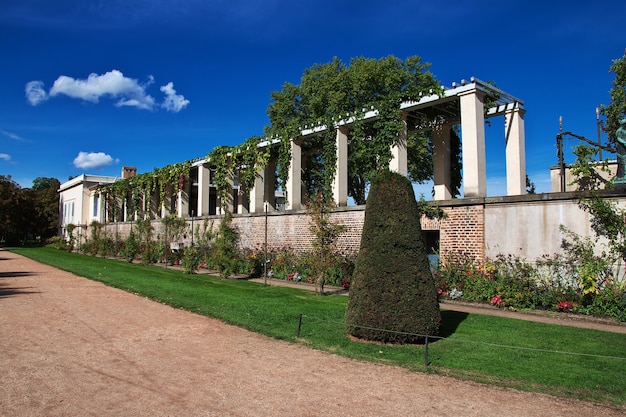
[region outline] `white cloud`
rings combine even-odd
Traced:
[[[175,112],[179,112],[189,104],[189,100],[185,99],[183,95],[176,94],[176,91],[173,87],[173,83],[169,82],[168,84],[160,87],[160,89],[166,96],[162,104],[163,108],[169,111]]]
[[[0,153],[0,159],[7,161],[10,161],[11,159],[10,155],[4,153]]]
[[[154,83],[154,77],[150,75],[145,83],[141,83],[135,79],[124,76],[119,70],[112,70],[101,75],[92,73],[85,79],[77,79],[63,75],[59,76],[48,93],[44,90],[42,81],[31,81],[26,84],[26,96],[29,102],[34,106],[52,97],[63,95],[97,104],[102,97],[118,100],[113,104],[117,107],[134,107],[145,110],[152,110],[158,106],[152,96],[147,93],[147,88]],[[173,112],[179,112],[190,103],[183,95],[177,94],[171,82],[159,88],[166,95],[160,107]]]
[[[41,81],[31,81],[26,84],[25,89],[26,97],[31,105],[35,106],[42,102],[47,100],[48,98],[47,94],[43,88],[44,83]]]
[[[76,79],[63,75],[58,77],[50,91],[49,95],[52,97],[61,94],[91,102],[97,103],[101,97],[106,96],[119,99],[115,106],[133,106],[142,109],[151,110],[154,105],[154,99],[146,93],[145,87],[152,83],[152,79],[145,85],[141,85],[137,80],[126,77],[118,70],[113,70],[101,75],[93,73],[89,75],[87,79]]]
[[[14,140],[19,141],[28,141],[18,135],[4,130],[0,130],[0,133]]]
[[[105,167],[110,165],[114,163],[118,163],[120,161],[118,159],[114,159],[109,155],[102,152],[91,152],[89,153],[80,151],[78,155],[73,162],[74,166],[81,169],[92,169]]]

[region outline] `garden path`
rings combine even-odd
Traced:
[[[624,416],[626,408],[611,408],[580,401],[559,399],[546,395],[501,388],[388,366],[362,362],[310,349],[304,346],[268,338],[216,320],[177,309],[35,262],[10,252],[0,250],[0,383],[0,416],[231,416],[235,417],[268,416],[480,416],[495,414],[502,416]]]

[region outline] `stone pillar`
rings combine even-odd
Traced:
[[[177,195],[177,217],[184,218],[188,217],[189,209],[189,195],[187,189],[179,189]]]
[[[392,158],[389,164],[390,171],[398,173],[404,176],[408,175],[407,146],[407,134],[408,136],[407,128],[406,113],[403,116],[403,129],[399,136],[397,144],[391,147]]]
[[[237,193],[237,213],[244,214],[249,213],[249,206],[250,208],[249,199],[249,192],[244,192],[242,187],[240,178],[238,173],[237,182],[238,186],[236,190],[233,191]]]
[[[338,127],[336,130],[336,161],[335,174],[332,187],[333,198],[337,206],[347,206],[348,194],[348,139],[347,135],[348,131],[347,127]]]
[[[196,216],[205,216],[209,214],[209,196],[210,192],[209,188],[210,184],[210,169],[202,164],[197,167],[198,171],[198,205],[196,211]]]
[[[433,140],[434,152],[433,156],[434,174],[434,200],[446,200],[452,198],[451,187],[451,134],[450,136],[451,129],[450,125],[438,125],[433,130]]]
[[[463,168],[463,185],[465,197],[486,197],[486,157],[485,142],[484,119],[484,93],[477,90],[473,90],[460,95],[462,142]]]
[[[98,216],[98,220],[101,224],[105,224],[107,219],[107,214],[105,194],[104,193],[100,193],[98,194],[99,198],[98,203],[99,201]]]
[[[302,191],[301,176],[301,168],[302,164],[301,157],[301,147],[300,143],[296,143],[293,139],[291,142],[291,162],[289,168],[289,177],[286,184],[287,192],[287,202],[288,200],[287,209],[290,210],[297,210],[301,209],[301,195]]]
[[[256,172],[254,184],[250,193],[250,202],[249,208],[251,213],[258,213],[263,212],[264,209],[263,206],[265,198],[264,191],[264,185],[265,169],[261,169]]]
[[[172,207],[171,208],[172,198],[172,187],[171,185],[167,185],[165,194],[165,198],[164,201],[161,201],[161,218],[165,218],[168,217],[171,211]]]
[[[507,195],[521,195],[526,194],[526,177],[525,154],[525,142],[524,119],[525,110],[516,107],[515,109],[505,111],[506,160]]]

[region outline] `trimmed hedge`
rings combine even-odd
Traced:
[[[424,338],[416,335],[437,335],[441,318],[434,279],[432,275],[423,240],[420,222],[421,216],[410,181],[401,175],[387,171],[379,174],[372,182],[366,205],[365,218],[360,247],[351,285],[346,315],[346,330],[348,334],[366,340],[399,343],[420,343]]]

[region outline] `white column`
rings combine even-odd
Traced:
[[[478,90],[474,90],[460,95],[462,143],[463,167],[463,185],[465,197],[486,197],[486,159],[485,142],[484,119],[484,94]]]
[[[433,140],[434,152],[433,156],[434,174],[434,200],[446,200],[452,198],[451,187],[451,157],[450,134],[451,130],[450,125],[438,125],[433,130]]]
[[[184,190],[178,190],[177,199],[177,217],[184,218],[188,217],[189,209],[189,196],[187,191],[183,189]]]
[[[301,176],[301,167],[302,163],[301,158],[301,145],[292,139],[291,144],[291,160],[288,177],[286,185],[287,191],[287,202],[288,200],[287,209],[290,210],[297,210],[301,209],[301,195],[302,191]]]
[[[202,165],[197,166],[198,172],[198,206],[196,212],[196,216],[205,216],[209,214],[209,199],[210,169]]]
[[[241,182],[239,176],[237,182],[239,186],[237,190],[238,196],[237,201],[238,205],[237,209],[237,213],[244,214],[249,213],[249,206],[250,208],[249,199],[249,192],[244,192],[241,186]]]
[[[399,136],[397,144],[391,147],[392,158],[389,164],[390,171],[398,173],[404,176],[408,176],[407,148],[407,128],[406,115],[403,115],[403,129]]]
[[[98,217],[98,221],[102,224],[106,223],[107,218],[106,207],[106,203],[105,194],[103,193],[99,193],[99,202]]]
[[[167,184],[164,201],[161,201],[161,218],[165,218],[168,217],[171,211],[172,190],[172,186]]]
[[[345,127],[340,127],[336,129],[336,161],[335,174],[332,187],[333,198],[337,206],[347,206],[348,192],[348,139],[347,134],[349,130]]]
[[[260,213],[264,211],[264,207],[263,207],[265,199],[264,190],[264,185],[265,169],[263,168],[256,172],[254,184],[250,193],[250,204],[249,208],[251,213]]]
[[[525,110],[517,108],[505,112],[506,161],[507,189],[507,195],[522,195],[526,193],[526,177],[525,154],[525,141],[524,118]]]

